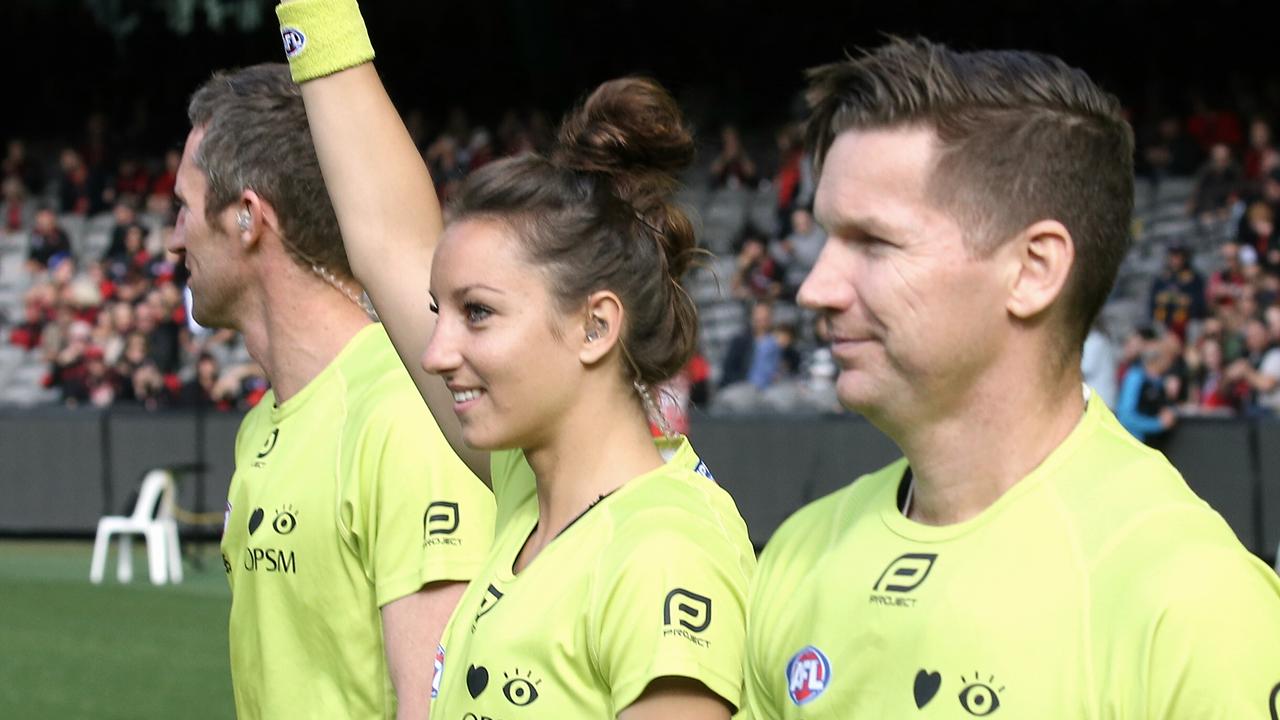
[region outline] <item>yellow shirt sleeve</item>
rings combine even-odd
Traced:
[[[358,449],[359,485],[363,496],[354,506],[362,509],[351,529],[367,575],[374,584],[378,607],[418,591],[425,584],[437,581],[468,581],[480,570],[493,536],[493,500],[491,494],[447,445],[425,409],[414,397],[415,406],[398,408],[396,412],[383,412],[366,422]]]
[[[1194,582],[1182,578],[1154,627],[1145,662],[1151,673],[1146,687],[1133,687],[1131,695],[1140,702],[1150,697],[1150,704],[1140,716],[1168,720],[1224,720],[1242,718],[1280,718],[1280,596],[1273,570],[1226,547],[1207,547],[1196,553],[1183,555],[1181,568],[1193,568]]]
[[[613,706],[618,712],[635,702],[654,678],[673,676],[697,680],[736,708],[740,703],[748,576],[743,569],[741,551],[714,525],[690,526],[688,515],[670,519],[657,512],[630,519],[647,527],[642,544],[629,542],[626,532],[619,533],[609,551],[603,552],[598,575],[604,580],[595,588],[591,622],[593,658],[611,696]],[[679,522],[682,531],[653,532],[655,527],[672,527]]]

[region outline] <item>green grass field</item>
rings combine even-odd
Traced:
[[[186,720],[234,717],[228,661],[227,625],[230,597],[221,563],[213,546],[195,551],[204,561],[203,571],[185,564],[186,581],[179,586],[150,586],[141,542],[135,542],[134,581],[126,586],[115,581],[115,547],[110,555],[104,584],[95,587],[89,581],[91,542],[0,540],[0,718],[125,720],[180,717]]]

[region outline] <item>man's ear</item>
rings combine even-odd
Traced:
[[[1041,220],[1027,227],[1008,244],[1008,259],[1012,265],[1011,280],[1006,308],[1011,314],[1020,319],[1028,320],[1046,311],[1064,292],[1075,258],[1073,238],[1064,225],[1056,220]]]
[[[278,216],[273,206],[253,189],[245,189],[232,207],[233,212],[232,225],[236,237],[246,249],[256,246],[264,234],[281,235]]]

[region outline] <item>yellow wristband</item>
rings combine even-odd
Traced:
[[[276,9],[282,39],[294,81],[300,83],[329,75],[371,61],[375,55],[356,0],[295,0],[278,5]]]

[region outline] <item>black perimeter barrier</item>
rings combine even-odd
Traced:
[[[242,416],[230,413],[176,411],[156,413],[118,409],[104,411],[50,407],[31,409],[0,408],[0,535],[89,535],[102,514],[129,514],[141,476],[153,467],[175,467],[179,483],[178,504],[184,511],[211,517],[223,510],[233,467],[234,438]],[[867,421],[857,416],[762,415],[731,417],[695,417],[690,435],[699,453],[718,480],[735,498],[756,546],[761,548],[778,525],[796,509],[897,458],[898,448]],[[1280,420],[1184,419],[1161,448],[1195,491],[1221,514],[1249,550],[1270,560],[1280,542]],[[221,528],[215,524],[187,529],[187,535],[216,537]]]

